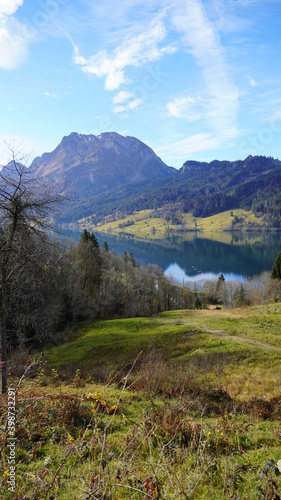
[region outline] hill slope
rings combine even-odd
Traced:
[[[165,360],[171,373],[188,373],[196,366],[194,377],[199,385],[206,383],[206,373],[208,377],[208,386],[214,389],[221,385],[233,398],[248,400],[254,397],[263,397],[268,399],[281,395],[281,382],[275,369],[280,361],[281,351],[281,339],[279,334],[281,323],[278,304],[269,304],[225,311],[193,310],[169,311],[152,318],[132,318],[97,322],[91,326],[85,325],[73,339],[49,350],[45,354],[49,367],[67,371],[70,366],[78,367],[86,374],[97,372],[101,377],[112,370],[117,371],[130,364],[141,353],[146,359],[151,352],[155,358]],[[217,377],[218,369],[220,374],[219,381]],[[169,387],[172,389],[172,380]],[[156,383],[160,383],[160,377]]]
[[[123,208],[124,212],[131,213],[139,210],[177,204],[183,212],[192,212],[195,217],[204,217],[239,208],[252,211],[259,216],[264,216],[263,225],[281,228],[281,162],[275,159],[259,156],[250,156],[244,160],[234,161],[215,161],[208,163],[187,161],[180,170],[175,172],[170,179],[160,182],[156,190],[154,186],[149,186],[138,196],[127,196],[125,200],[119,199],[119,208]],[[113,212],[115,199],[109,195],[107,199],[107,207],[103,207],[109,212]]]
[[[279,371],[280,359],[280,316],[277,303],[258,307],[228,311],[172,311],[153,318],[137,318],[99,322],[82,326],[76,332],[64,332],[66,342],[45,352],[49,364],[45,365],[41,355],[36,363],[32,360],[32,374],[19,380],[13,373],[9,379],[12,387],[17,385],[17,498],[43,498],[58,498],[64,500],[82,500],[86,498],[139,499],[204,499],[241,498],[280,499],[281,486],[280,439],[281,391]],[[8,490],[9,473],[8,450],[3,456],[3,473],[0,478],[0,498],[14,499],[16,494]],[[7,419],[7,407],[4,400],[0,410],[0,419],[4,430]],[[15,369],[19,375],[31,367],[21,367],[17,356]]]
[[[168,182],[164,180],[156,190],[143,192],[141,197],[130,198],[125,201],[131,210],[158,207],[168,204],[182,203],[182,212],[192,212],[195,217],[204,217],[239,208],[250,210],[259,215],[266,215],[268,219],[268,224],[277,227],[281,227],[281,162],[272,158],[257,156],[249,156],[245,160],[233,161],[214,161],[210,163],[187,161],[179,171],[178,170]]]

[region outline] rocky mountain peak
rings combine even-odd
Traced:
[[[111,188],[117,186],[146,181],[152,181],[169,177],[174,172],[173,168],[167,166],[153,151],[150,147],[134,137],[125,137],[115,132],[106,132],[96,136],[91,134],[87,135],[74,132],[69,135],[65,136],[53,152],[45,153],[34,160],[39,167],[39,173],[43,176],[55,175],[63,173],[67,175],[70,182],[74,182],[76,186],[85,191],[92,189],[98,190]]]

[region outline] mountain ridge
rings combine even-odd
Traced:
[[[272,227],[281,227],[281,162],[271,157],[257,156],[249,156],[243,160],[213,160],[209,162],[202,162],[187,160],[179,170],[167,166],[148,145],[131,136],[125,137],[115,132],[106,132],[97,136],[74,133],[65,136],[55,150],[34,159],[33,164],[38,164],[38,174],[44,176],[54,176],[65,173],[72,188],[72,196],[75,192],[76,201],[64,206],[58,222],[74,222],[90,215],[96,224],[109,215],[116,217],[144,209],[158,208],[164,205],[176,206],[183,212],[192,212],[195,217],[204,217],[237,208],[245,209],[266,217],[266,225]]]
[[[119,185],[144,181],[153,179],[161,179],[170,175],[174,169],[166,165],[154,152],[151,148],[136,138],[129,136],[125,137],[115,132],[109,132],[103,133],[98,136],[81,134],[73,132],[69,136],[65,136],[55,150],[34,159],[33,164],[38,164],[38,174],[44,176],[48,176],[63,173],[67,175],[70,182],[75,182],[77,187],[81,190],[89,191],[89,182],[92,189],[105,189]]]

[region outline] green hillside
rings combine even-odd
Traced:
[[[223,388],[233,397],[246,400],[250,397],[263,397],[268,398],[281,394],[281,380],[277,371],[281,353],[281,320],[279,304],[244,308],[231,311],[217,311],[199,310],[166,312],[155,318],[135,318],[97,322],[91,327],[87,326],[79,330],[79,335],[72,341],[50,350],[45,354],[50,367],[64,370],[71,366],[79,367],[88,376],[94,371],[104,371],[105,377],[108,372],[122,369],[127,366],[142,352],[144,357],[152,350],[159,354],[171,369],[177,372],[195,370],[194,379],[200,384],[208,378],[212,389]],[[221,371],[219,381],[216,376],[217,370]],[[277,369],[274,377],[274,365]]]
[[[17,393],[17,498],[39,498],[76,500],[89,498],[108,499],[232,499],[236,498],[277,499],[281,491],[280,471],[281,393],[280,365],[281,347],[281,320],[279,303],[227,311],[176,311],[164,313],[156,317],[104,321],[82,326],[60,336],[60,345],[48,349],[36,360],[18,359],[10,378],[10,386],[17,384],[22,371],[27,371]],[[8,453],[7,447],[2,457],[3,473],[0,480],[0,493],[2,498],[15,499],[14,494],[7,491]],[[6,417],[3,405],[1,411],[2,427]]]
[[[179,210],[165,209],[161,210],[144,210],[116,220],[106,221],[97,225],[92,224],[91,218],[83,218],[78,221],[80,228],[86,227],[90,230],[116,235],[120,234],[133,235],[137,238],[142,238],[152,240],[160,240],[173,234],[183,234],[188,238],[188,234],[196,232],[199,238],[201,233],[205,236],[212,233],[212,237],[221,241],[222,235],[218,234],[225,231],[240,230],[262,230],[264,227],[261,217],[257,217],[250,211],[246,211],[241,209],[231,210],[207,217],[195,217],[190,213],[183,213]],[[231,235],[229,235],[229,240],[231,240]],[[228,238],[224,236],[224,240]]]

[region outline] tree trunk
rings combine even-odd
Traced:
[[[2,376],[2,393],[6,393],[7,391],[7,334],[6,318],[5,301],[5,283],[3,279],[2,283],[2,287],[0,289],[0,324],[1,342],[1,346]]]

